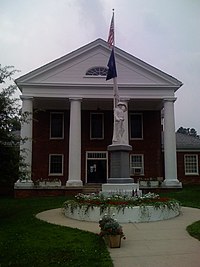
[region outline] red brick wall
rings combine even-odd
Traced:
[[[41,178],[46,179],[50,179],[59,178],[64,185],[68,172],[68,152],[69,126],[68,128],[69,122],[69,111],[64,111],[64,123],[65,127],[64,134],[64,140],[50,140],[50,111],[39,111],[34,114],[33,129],[33,157],[32,161],[33,181]],[[56,177],[48,175],[49,169],[49,154],[64,154],[64,175]],[[63,112],[60,109],[59,112]]]
[[[15,189],[14,192],[14,197],[17,198],[21,198],[38,197],[43,197],[50,196],[54,197],[59,196],[74,196],[78,194],[83,192],[83,188],[67,188],[67,187],[64,189],[36,189],[38,188],[30,189]]]
[[[64,175],[56,178],[60,178],[63,185],[66,183],[68,176],[68,152],[69,148],[68,144],[69,136],[69,111],[64,110],[64,123],[65,127],[64,134],[64,140],[50,140],[50,110],[46,111],[41,111],[34,113],[33,130],[33,181],[41,178],[46,179],[54,179],[55,177],[48,175],[49,165],[49,154],[64,154]],[[144,155],[144,159],[145,177],[164,177],[163,159],[164,155],[161,151],[161,120],[159,111],[140,111],[143,115],[143,140],[130,140],[130,145],[132,145],[133,149],[131,153]],[[85,182],[86,170],[85,171],[86,161],[86,151],[106,151],[108,145],[110,145],[112,141],[113,117],[113,111],[99,111],[104,113],[104,140],[90,140],[90,112],[98,112],[96,111],[82,111],[82,150],[81,165],[82,171],[81,175],[83,182]],[[177,165],[178,179],[184,184],[200,184],[200,175],[194,176],[185,175],[184,170],[184,155],[189,153],[179,152],[177,154]],[[200,163],[200,152],[198,153],[199,159],[199,165]]]
[[[184,166],[184,155],[187,154],[196,154],[198,155],[199,171],[200,169],[200,152],[189,152],[191,153],[185,152],[177,152],[177,174],[179,181],[183,183],[184,184],[200,184],[200,175],[185,175]]]
[[[160,112],[158,111],[144,111],[143,113],[142,111],[143,117],[143,139],[141,140],[130,140],[130,144],[133,148],[132,153],[137,154],[143,154],[144,156],[144,174],[146,175],[142,176],[148,178],[152,177],[154,178],[157,177],[163,177],[162,168],[162,162],[161,139],[161,121]]]
[[[46,179],[53,179],[54,177],[48,175],[49,163],[49,154],[64,154],[64,175],[60,177],[63,185],[66,183],[68,176],[68,153],[69,147],[68,143],[69,137],[69,111],[64,111],[64,121],[65,127],[64,136],[64,140],[50,140],[50,110],[46,111],[40,111],[35,113],[33,127],[33,181],[41,178]],[[132,145],[133,149],[131,153],[140,154],[144,154],[145,177],[158,177],[163,176],[162,171],[161,139],[161,120],[159,111],[143,111],[143,140],[130,140],[130,145]],[[81,167],[82,171],[81,175],[83,182],[85,182],[86,170],[85,171],[86,161],[86,151],[107,151],[107,146],[111,144],[112,140],[113,118],[113,111],[99,111],[104,113],[104,140],[90,140],[90,112],[98,112],[96,111],[82,111],[82,134],[81,138],[82,144],[82,148]]]

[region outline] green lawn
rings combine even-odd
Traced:
[[[6,267],[10,266],[15,267],[55,267],[59,266],[64,267],[86,267],[90,266],[95,267],[112,267],[113,265],[105,244],[99,236],[92,233],[66,227],[57,226],[43,222],[35,218],[35,214],[45,210],[61,207],[67,197],[44,197],[42,198],[18,199],[4,198],[0,200],[0,267]],[[175,198],[181,202],[184,206],[200,208],[200,186],[185,186],[184,189],[176,192],[163,194],[161,195]],[[200,220],[187,227],[188,232],[193,236],[200,240]]]
[[[0,267],[5,267],[9,266],[16,267],[24,267],[28,266],[33,267],[73,266],[88,267],[88,266],[109,267],[113,266],[112,261],[108,252],[105,244],[101,238],[95,234],[75,229],[53,225],[39,220],[35,218],[35,214],[44,210],[61,207],[66,198],[62,197],[45,197],[43,198],[21,199],[0,199]]]
[[[184,186],[182,190],[179,190],[175,192],[159,194],[161,195],[170,197],[174,198],[178,200],[182,203],[182,206],[184,206],[196,208],[200,208],[200,185],[195,185],[197,186]]]
[[[200,185],[196,186],[184,186],[182,190],[180,191],[169,193],[161,194],[164,196],[172,197],[178,200],[182,203],[182,206],[184,206],[196,208],[200,208]],[[190,235],[199,240],[200,240],[200,221],[197,221],[187,227],[187,230]]]

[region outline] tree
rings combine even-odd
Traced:
[[[185,128],[181,127],[176,131],[179,133],[185,134],[191,136],[199,138],[199,135],[198,135],[196,130],[193,128]]]
[[[17,86],[13,84],[14,85],[8,85],[6,88],[2,88],[2,91],[0,93],[0,185],[13,185],[16,180],[18,179],[19,173],[20,155],[19,157],[20,145],[20,139],[19,134],[21,117],[20,116],[20,106],[17,98],[14,98],[14,94],[17,90]],[[17,71],[11,66],[2,67],[0,63],[0,84],[5,84],[9,78],[11,81],[13,74]]]

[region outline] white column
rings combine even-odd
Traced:
[[[21,177],[19,177],[20,179],[16,184],[21,182],[24,183],[29,184],[27,183],[32,184],[31,178],[32,174],[32,127],[33,101],[33,97],[23,96],[21,96],[22,102],[22,115],[24,115],[24,120],[21,124],[21,137],[22,141],[20,143],[20,156],[22,157],[22,161],[25,165],[24,167],[20,166],[20,171],[24,172],[25,170],[26,174]]]
[[[70,122],[69,143],[69,175],[68,180],[66,185],[69,186],[82,186],[81,175],[81,99],[79,98],[71,98],[70,101]]]
[[[172,99],[165,99],[164,102],[164,153],[165,173],[165,179],[163,183],[164,188],[165,187],[182,187],[182,184],[178,181],[177,176],[177,169],[176,148],[176,140],[175,129],[174,108],[174,103],[176,99],[174,98]]]

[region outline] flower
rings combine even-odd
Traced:
[[[118,222],[118,221],[114,219],[114,218],[109,215],[105,214],[99,221],[100,232],[100,236],[116,235],[120,235],[121,237],[121,238],[125,239],[125,236],[123,232],[122,227]]]
[[[169,198],[165,198],[161,197],[157,194],[150,192],[141,196],[136,194],[131,196],[129,195],[115,194],[111,194],[108,196],[103,195],[102,193],[97,194],[91,193],[93,194],[79,194],[75,196],[75,199],[65,201],[63,207],[68,209],[72,212],[77,209],[84,210],[86,214],[89,209],[93,209],[95,207],[100,207],[100,214],[104,214],[105,212],[110,213],[110,208],[113,207],[118,211],[122,210],[123,212],[127,208],[133,208],[138,205],[142,210],[147,206],[152,206],[156,209],[161,209],[167,207],[172,210],[180,209],[180,204],[177,200]]]

